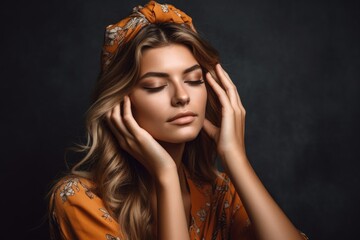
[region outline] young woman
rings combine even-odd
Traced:
[[[107,27],[103,51],[102,68],[93,97],[93,102],[87,114],[86,122],[88,141],[86,145],[79,145],[77,151],[86,153],[85,157],[71,169],[71,173],[57,182],[52,190],[49,209],[51,230],[54,239],[215,239],[287,239],[308,239],[290,221],[271,197],[253,170],[247,158],[244,144],[245,111],[235,86],[226,72],[220,65],[217,52],[197,34],[190,17],[173,6],[150,1],[147,5],[135,7],[131,15],[117,23]],[[215,167],[216,155],[221,158],[226,173],[218,172]]]

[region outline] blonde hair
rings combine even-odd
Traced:
[[[155,48],[173,44],[181,44],[189,48],[202,68],[204,76],[208,70],[214,77],[214,67],[219,61],[218,52],[186,25],[170,23],[159,23],[146,26],[130,41],[120,49],[106,71],[100,73],[92,98],[92,103],[86,114],[86,121],[87,143],[83,145],[79,144],[71,150],[78,152],[85,153],[84,157],[71,168],[71,174],[90,179],[95,182],[96,186],[94,190],[102,199],[108,211],[118,221],[125,239],[153,239],[153,219],[150,205],[148,198],[151,187],[149,183],[150,176],[146,169],[135,159],[120,147],[107,125],[105,115],[110,110],[119,102],[123,101],[123,97],[131,91],[139,77],[139,65],[142,53],[146,48]],[[195,181],[206,183],[212,183],[218,174],[215,166],[216,154],[216,148],[213,142],[202,129],[195,139],[186,143],[183,159],[184,164]],[[206,110],[206,118],[219,127],[221,119],[220,104],[213,90],[206,84],[208,95]],[[53,206],[50,200],[50,214]],[[50,225],[55,225],[50,219]]]

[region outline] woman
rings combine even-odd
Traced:
[[[305,235],[296,229],[267,192],[247,160],[244,141],[245,111],[236,89],[229,76],[220,65],[217,52],[197,34],[190,17],[173,6],[150,1],[147,5],[135,7],[132,14],[116,24],[107,27],[103,51],[102,68],[93,97],[93,102],[87,114],[88,143],[84,146],[80,145],[78,151],[85,152],[85,157],[71,169],[71,173],[59,181],[53,188],[50,203],[51,223],[53,238],[70,239],[260,239],[307,239]],[[217,172],[214,162],[218,154],[227,173]]]

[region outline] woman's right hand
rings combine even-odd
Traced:
[[[123,116],[121,116],[121,106],[119,102],[113,109],[106,113],[107,122],[109,126],[121,147],[139,161],[154,177],[158,178],[161,174],[166,172],[170,168],[176,168],[176,164],[172,158],[164,148],[144,129],[140,127],[132,115],[130,98],[126,95],[124,98],[123,112]]]
[[[157,239],[189,239],[184,208],[179,179],[175,162],[165,149],[144,129],[140,127],[132,115],[130,97],[124,96],[123,116],[121,116],[120,102],[106,114],[107,121],[112,131],[121,147],[128,152],[142,164],[144,165],[155,180],[156,192],[156,206],[154,216],[157,235]]]

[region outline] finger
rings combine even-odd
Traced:
[[[231,104],[227,95],[223,88],[217,83],[210,73],[209,71],[207,74],[206,72],[206,79],[207,79],[210,86],[211,86],[215,93],[218,97],[220,102],[225,109],[229,109],[230,107],[232,110]]]
[[[107,124],[109,127],[111,132],[115,137],[120,144],[121,147],[125,149],[126,145],[127,145],[125,140],[124,137],[114,125],[111,119],[112,110],[111,110],[106,113],[106,118]]]
[[[218,128],[207,119],[205,117],[203,127],[205,131],[210,137],[211,138],[215,140],[217,139],[219,131],[219,128]]]
[[[241,98],[239,94],[236,86],[232,81],[229,75],[222,66],[223,65],[218,64],[220,67],[222,72],[223,72],[226,77],[226,78],[230,83],[231,81],[231,84],[234,88],[235,91],[236,101],[238,105],[241,109],[241,110],[245,112],[245,109],[242,103]]]
[[[235,115],[235,121],[236,123],[240,123],[240,125],[236,124],[235,127],[235,132],[236,132],[238,136],[242,137],[243,136],[244,128],[244,122],[245,110],[241,102],[241,100],[236,87],[232,81],[231,80],[228,74],[219,63],[216,67],[218,72],[218,74],[220,79],[223,80],[222,83],[227,91],[232,102],[232,105],[234,109]]]
[[[237,123],[240,119],[242,114],[242,107],[239,95],[237,91],[236,85],[233,83],[228,74],[219,63],[215,67],[217,75],[218,75],[220,80],[224,87],[229,97],[230,101],[235,113],[235,119]]]
[[[221,70],[221,72],[223,72],[226,77],[226,78],[231,84],[234,88],[234,94],[236,97],[237,107],[233,110],[235,110],[236,120],[237,121],[242,120],[242,122],[246,113],[245,109],[241,101],[241,98],[237,90],[237,88],[231,80],[228,74],[220,64],[217,64],[220,66]]]
[[[220,64],[217,64],[215,67],[216,73],[225,89],[226,92],[234,109],[239,108],[240,110],[239,97],[237,93],[236,87],[232,81],[231,80],[229,76],[225,71]]]
[[[139,136],[139,130],[141,129],[140,127],[134,118],[132,114],[131,106],[131,102],[129,96],[125,95],[127,96],[124,96],[124,113],[123,120],[124,118],[124,123],[132,134],[135,136],[135,135]]]
[[[112,110],[111,117],[112,118],[110,118],[112,122],[121,134],[124,136],[125,140],[128,139],[133,139],[133,135],[131,133],[127,128],[123,120],[123,118],[121,115],[121,106],[119,102]]]

